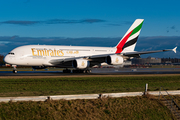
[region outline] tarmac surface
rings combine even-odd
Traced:
[[[137,75],[154,74],[180,74],[180,68],[117,68],[92,68],[92,73],[85,74],[83,73],[62,73],[62,71],[18,71],[16,74],[11,71],[7,70],[9,71],[4,70],[3,72],[1,69],[0,73],[0,76],[5,76],[3,77],[10,76],[74,76],[79,75],[77,76],[94,75]]]

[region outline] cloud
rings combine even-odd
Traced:
[[[97,19],[86,19],[79,21],[82,23],[93,23],[106,22],[105,20]]]
[[[54,19],[50,20],[44,21],[44,23],[49,24],[71,24],[84,23],[94,23],[105,22],[105,20],[97,19],[90,19],[76,20],[72,20],[58,19]]]
[[[175,29],[175,25],[169,28],[174,29]]]
[[[130,25],[132,25],[134,23],[130,21],[124,21],[123,24]]]
[[[7,44],[11,42],[8,41],[0,41],[0,44]]]
[[[11,24],[24,25],[31,25],[39,23],[38,21],[18,21],[13,20],[9,21],[5,21],[0,23],[3,24]]]
[[[30,26],[40,24],[90,24],[99,23],[103,23],[107,22],[106,20],[98,19],[83,19],[77,20],[61,19],[49,19],[51,20],[39,21],[34,21],[18,20],[12,20],[0,22],[0,26],[2,24],[10,24],[17,25],[26,26]],[[119,26],[126,25],[130,25],[134,22],[126,21],[124,21],[120,23],[109,23],[106,25],[111,26]]]
[[[132,25],[133,22],[128,21],[124,21],[121,23],[114,23],[106,24],[112,26],[117,26],[128,25]]]
[[[180,37],[178,36],[155,36],[151,37],[140,37],[137,42],[137,48],[145,48],[149,49],[147,48],[153,47],[155,51],[156,50],[160,48],[164,49],[170,46],[170,48],[175,47],[175,46],[180,44]]]
[[[111,23],[113,24],[109,24],[107,25],[114,26],[123,26],[121,24],[117,24],[115,23],[116,24]]]
[[[167,31],[167,33],[172,32],[178,32],[178,31],[175,25],[174,25],[170,27],[167,27],[166,33]]]
[[[25,45],[65,45],[70,46],[68,45],[77,46],[91,46],[110,47],[114,47],[118,43],[121,38],[120,37],[114,38],[97,38],[93,37],[85,38],[64,38],[60,37],[38,38],[27,37],[11,36],[9,37],[0,37],[0,54],[6,55],[4,54],[6,54],[13,49],[20,46]],[[147,57],[149,56],[161,58],[162,57],[174,57],[179,58],[180,54],[179,49],[180,49],[178,45],[180,45],[180,36],[155,36],[151,37],[139,37],[139,38],[136,45],[135,51],[150,51],[155,50],[172,49],[177,46],[177,52],[176,54],[172,52],[162,53],[149,54],[141,56],[142,57]]]
[[[91,23],[91,24],[94,23],[106,22],[105,20],[97,19],[89,19],[75,20],[58,19],[49,19],[51,20],[41,21],[25,21],[21,20],[23,21],[12,20],[0,22],[0,24],[10,24],[21,25],[26,26],[38,24],[75,24],[88,23],[86,24]]]

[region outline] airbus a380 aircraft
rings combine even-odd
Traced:
[[[72,72],[68,68],[75,68],[73,72],[90,72],[89,68],[95,65],[105,62],[108,64],[113,65],[119,65],[123,64],[123,62],[130,59],[134,57],[138,57],[142,54],[154,53],[158,52],[173,51],[176,53],[176,47],[173,49],[168,49],[152,51],[146,51],[140,52],[134,51],[137,41],[138,37],[140,33],[141,29],[144,19],[136,19],[135,21],[123,37],[115,47],[97,47],[69,46],[37,45],[31,45],[21,46],[14,49],[5,56],[5,62],[12,65],[14,68],[13,72],[15,73],[17,72],[16,67],[16,65],[25,66],[31,66],[35,68],[55,67],[67,68],[62,71],[65,72]]]

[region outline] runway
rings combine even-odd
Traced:
[[[12,73],[12,71],[7,70],[9,71],[4,70],[3,72],[1,69],[0,73],[0,76],[68,76],[81,75],[79,76],[88,75],[131,75],[152,74],[180,74],[180,68],[117,68],[93,68],[92,71],[92,73],[85,74],[83,73],[62,73],[62,71],[18,71],[18,73]]]

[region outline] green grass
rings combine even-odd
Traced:
[[[152,91],[159,90],[160,86],[164,86],[166,90],[179,90],[180,88],[180,76],[157,76],[159,77],[153,76],[144,76],[124,77],[120,76],[122,77],[78,77],[50,78],[34,78],[10,79],[0,79],[0,95],[1,97],[8,96],[34,96],[39,95],[37,96],[46,95],[56,95],[75,94],[79,94],[100,93],[110,93],[125,92],[129,92],[144,91],[145,87],[145,84],[148,83],[148,87],[150,91]]]
[[[166,120],[174,119],[174,118],[168,109],[162,103],[152,96],[142,96],[140,97],[134,97],[112,98],[106,98],[91,100],[73,100],[67,101],[63,100],[57,101],[33,102],[18,102],[0,103],[0,120],[8,120],[41,119],[55,120],[64,119],[78,119],[83,120],[90,119],[97,120],[101,119],[106,120],[113,119],[111,120],[124,119],[130,120],[132,119],[137,120],[141,119],[150,120],[157,120],[161,119]],[[144,91],[145,84],[148,83],[150,91],[158,90],[162,86],[169,90],[176,90],[180,89],[180,76],[167,76],[137,76],[125,77],[121,76],[111,77],[77,77],[47,78],[35,78],[33,79],[29,78],[15,79],[17,78],[9,79],[0,79],[0,96],[23,96],[42,95],[79,94],[96,93],[121,92],[125,92]],[[180,105],[180,96],[173,96],[176,102]]]
[[[60,119],[67,120],[75,119],[86,120],[101,120],[99,119],[106,120],[119,120],[124,119],[129,120],[133,119],[134,120],[141,120],[139,119],[146,120],[169,120],[174,119],[172,115],[168,109],[164,106],[157,99],[153,99],[146,97],[126,97],[124,98],[105,98],[93,100],[73,100],[67,101],[63,100],[57,101],[35,102],[23,102],[11,103],[13,102],[7,103],[0,103],[0,119],[5,120],[3,119],[16,120],[42,119],[55,120],[62,120]]]

